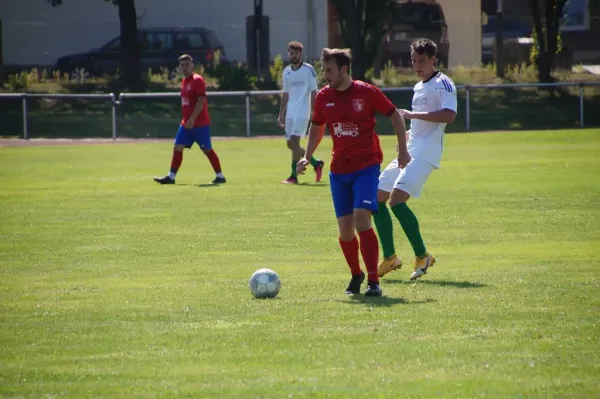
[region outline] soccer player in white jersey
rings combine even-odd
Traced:
[[[316,73],[311,65],[302,61],[303,45],[297,41],[293,41],[288,44],[288,53],[290,64],[283,71],[283,94],[278,119],[279,126],[285,128],[287,146],[292,153],[291,175],[280,183],[286,184],[298,184],[296,165],[304,155],[305,150],[300,144],[300,139],[305,136],[317,91]],[[316,183],[321,180],[324,162],[311,156],[310,162],[316,172]]]
[[[380,277],[402,266],[402,260],[395,254],[392,219],[386,204],[389,198],[391,210],[400,223],[414,251],[415,256],[414,269],[409,279],[414,280],[427,273],[428,268],[434,265],[436,259],[427,251],[420,232],[418,220],[407,204],[409,197],[419,197],[423,186],[433,170],[439,168],[443,147],[444,132],[447,124],[454,122],[457,110],[457,94],[454,82],[443,73],[436,71],[435,66],[437,45],[431,40],[422,38],[414,41],[411,45],[411,59],[413,68],[421,79],[414,87],[414,93],[412,101],[412,111],[401,109],[400,113],[407,119],[411,120],[411,128],[407,132],[407,148],[412,160],[401,170],[395,158],[380,175],[377,198],[379,211],[373,215],[385,258],[378,267],[378,273]]]

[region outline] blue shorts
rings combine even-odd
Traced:
[[[378,208],[377,203],[377,194],[380,171],[380,165],[376,164],[348,174],[342,174],[330,173],[330,185],[335,212],[337,218],[352,214],[354,209],[359,208],[377,212]]]
[[[191,148],[195,141],[199,146],[202,150],[211,150],[212,148],[210,134],[210,125],[195,127],[189,130],[184,127],[185,126],[180,125],[176,135],[175,141],[175,145],[184,145],[185,148]]]

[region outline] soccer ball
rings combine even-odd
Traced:
[[[255,298],[273,298],[277,296],[281,286],[281,282],[277,273],[271,269],[263,268],[254,272],[250,278],[249,285],[252,293]]]

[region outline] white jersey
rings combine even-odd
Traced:
[[[427,80],[417,83],[414,87],[414,93],[412,103],[412,110],[416,112],[431,112],[446,109],[457,111],[457,93],[455,85],[451,79],[441,72],[437,72],[434,76]],[[410,125],[411,129],[407,146],[409,154],[416,159],[422,159],[432,164],[435,167],[439,169],[443,147],[443,142],[446,123],[435,123],[416,119],[412,119]]]
[[[290,64],[283,70],[283,92],[289,95],[286,114],[286,118],[310,118],[311,100],[311,92],[317,89],[316,74],[314,69],[309,63],[302,63],[300,67],[295,71]]]

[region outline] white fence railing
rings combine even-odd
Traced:
[[[22,116],[23,138],[27,140],[30,136],[28,121],[28,105],[27,100],[31,98],[62,99],[74,98],[79,99],[89,99],[101,101],[109,101],[112,108],[112,138],[116,140],[118,136],[117,115],[117,108],[126,100],[157,98],[176,98],[180,97],[180,92],[168,92],[164,93],[122,93],[117,97],[113,93],[107,94],[54,94],[32,93],[0,93],[0,99],[22,99]],[[465,114],[465,131],[471,131],[471,91],[480,89],[491,90],[513,88],[538,88],[579,87],[579,124],[581,128],[585,127],[584,118],[584,87],[600,86],[600,82],[559,82],[555,83],[526,83],[504,84],[470,85],[458,85],[456,90],[465,90],[464,110]],[[208,97],[245,97],[245,112],[246,136],[252,136],[251,125],[251,109],[250,98],[257,96],[279,95],[281,91],[241,91],[207,92]],[[413,87],[400,87],[396,88],[382,88],[383,93],[404,92],[412,91]]]

